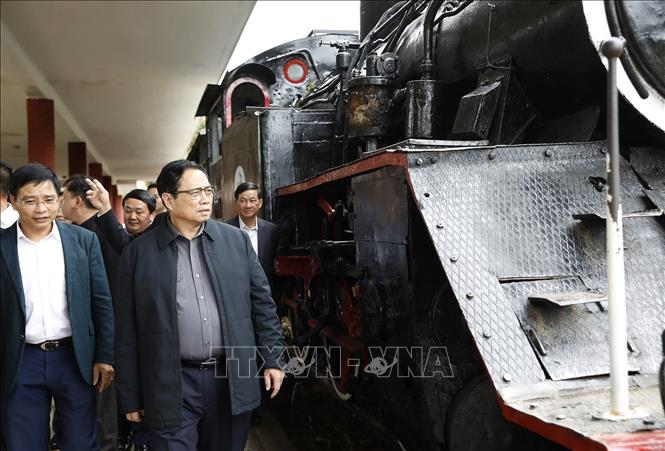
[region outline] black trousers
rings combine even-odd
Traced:
[[[251,412],[232,416],[228,378],[216,376],[214,368],[203,369],[183,367],[182,371],[183,393],[183,420],[180,426],[171,428],[151,429],[151,443],[154,451],[243,451],[248,436]]]

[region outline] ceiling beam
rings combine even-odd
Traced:
[[[30,77],[43,96],[53,100],[55,109],[57,112],[70,128],[80,141],[86,142],[87,150],[99,164],[101,163],[106,173],[114,177],[101,155],[80,125],[67,106],[60,97],[52,85],[25,51],[6,25],[4,21],[0,20],[0,36],[6,49],[11,53],[11,55],[28,77]]]

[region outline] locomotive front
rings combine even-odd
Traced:
[[[216,183],[223,187],[223,216],[230,216],[230,196],[239,178],[249,176],[264,187],[266,217],[282,225],[285,244],[274,264],[283,281],[280,297],[285,333],[297,347],[307,344],[323,346],[318,356],[337,395],[365,412],[380,412],[387,441],[407,449],[556,449],[556,444],[579,449],[662,449],[665,445],[665,421],[658,383],[665,315],[665,3],[655,1],[631,2],[414,0],[399,2],[363,2],[363,28],[360,41],[347,34],[314,35],[261,54],[228,75],[221,87],[211,87],[200,108],[208,117],[208,151]],[[599,413],[609,409],[608,315],[605,244],[606,62],[597,53],[602,39],[624,35],[628,50],[619,67],[621,160],[628,320],[628,354],[632,401],[651,416],[612,422],[600,420]],[[233,99],[238,86],[249,83],[246,94]]]

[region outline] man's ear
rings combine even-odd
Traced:
[[[161,196],[163,204],[168,210],[172,210],[173,202],[174,198],[173,200],[172,194],[168,193],[163,193]]]
[[[10,204],[14,205],[15,201],[15,199],[14,195],[10,193],[9,195],[8,193],[7,199]]]
[[[258,209],[261,209],[263,205],[263,200],[264,199],[260,198],[258,204]]]

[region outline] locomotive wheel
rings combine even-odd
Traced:
[[[485,375],[476,378],[467,383],[457,395],[448,412],[446,427],[447,449],[451,451],[495,451],[524,450],[557,451],[566,449],[534,433],[508,421],[503,416],[499,407],[494,389]]]
[[[336,353],[329,352],[325,354],[326,362],[326,371],[327,379],[333,391],[338,398],[343,401],[348,401],[352,396],[346,389],[347,383],[351,375],[349,366],[346,364],[346,360],[351,356],[342,349],[339,358]],[[324,336],[323,341],[325,347],[328,349],[329,341]]]
[[[503,417],[496,400],[494,390],[485,376],[481,376],[471,381],[462,388],[455,398],[449,410],[446,431],[448,447],[449,451],[486,450],[502,451],[513,449],[513,444],[511,426]]]

